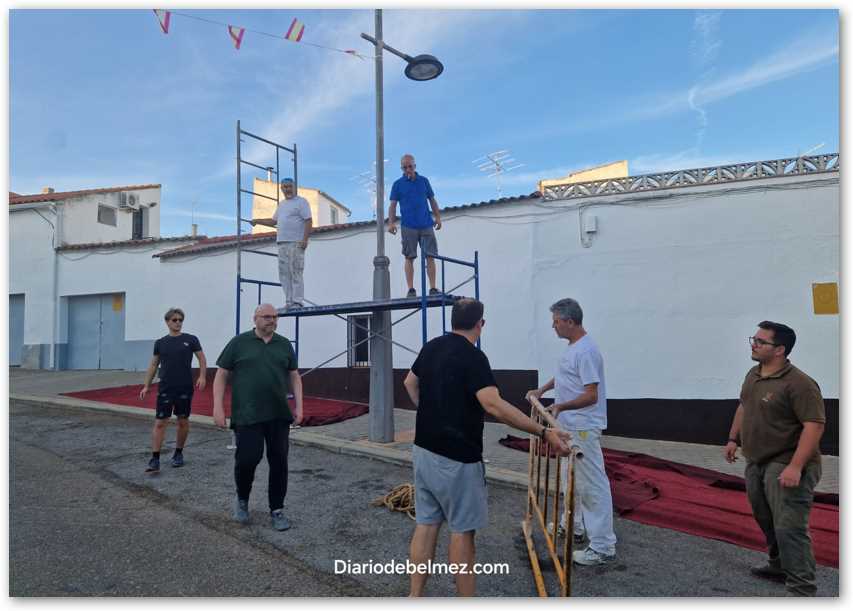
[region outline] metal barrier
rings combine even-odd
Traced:
[[[564,457],[551,454],[549,445],[537,436],[530,435],[527,506],[525,517],[521,524],[539,597],[547,597],[548,593],[534,544],[533,535],[537,527],[541,529],[547,549],[558,579],[560,596],[571,596],[571,584],[574,499],[574,461],[583,457],[574,445],[570,454]],[[532,419],[539,424],[559,428],[557,421],[537,399],[530,398]],[[557,533],[560,522],[561,470],[564,465],[568,475],[565,496],[566,529],[563,542],[559,545]],[[552,512],[552,530],[548,529],[549,507]],[[551,464],[555,462],[552,474]]]

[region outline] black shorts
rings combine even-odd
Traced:
[[[193,393],[193,386],[188,387],[168,388],[161,387],[158,393],[156,409],[156,419],[167,419],[171,417],[173,412],[176,417],[181,418],[188,418],[191,410],[191,404]]]

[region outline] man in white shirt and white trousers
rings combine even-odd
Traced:
[[[573,553],[574,562],[584,565],[598,565],[615,560],[616,538],[613,529],[613,509],[610,483],[606,473],[600,442],[601,432],[607,428],[606,394],[603,359],[597,345],[583,328],[583,312],[577,301],[567,298],[558,301],[551,306],[553,326],[558,337],[569,340],[569,344],[559,359],[555,376],[544,385],[527,393],[539,399],[547,391],[555,388],[555,399],[551,409],[563,429],[571,432],[572,442],[583,454],[583,458],[575,462],[575,501],[573,530],[576,541],[582,540],[584,533],[589,539],[588,547]],[[560,529],[566,530],[566,512],[561,519]],[[567,483],[567,472],[563,470],[563,479]]]
[[[296,194],[295,184],[292,178],[283,178],[280,183],[285,199],[280,201],[272,218],[264,219],[253,219],[250,224],[277,227],[277,243],[279,254],[279,278],[285,297],[285,309],[303,308],[304,294],[304,282],[303,277],[305,252],[313,227],[310,206],[306,200]]]

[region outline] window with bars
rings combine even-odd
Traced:
[[[348,352],[348,367],[370,367],[369,342],[368,338],[370,325],[371,315],[349,315],[347,319],[348,336],[347,340]]]

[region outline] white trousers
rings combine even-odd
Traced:
[[[278,242],[279,279],[285,296],[285,305],[289,306],[296,302],[304,305],[304,288],[303,275],[305,250],[300,246],[301,242]]]
[[[589,545],[593,550],[606,555],[615,554],[616,537],[613,528],[613,507],[610,483],[605,470],[603,453],[600,444],[601,430],[592,430],[580,431],[570,430],[573,445],[577,445],[584,456],[574,461],[575,488],[574,521],[573,529],[575,534],[586,533],[589,540]],[[568,499],[567,474],[568,460],[561,465],[562,486]],[[564,511],[560,524],[566,529],[567,515],[564,502]]]

